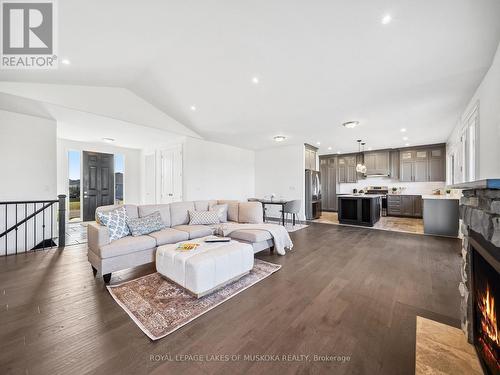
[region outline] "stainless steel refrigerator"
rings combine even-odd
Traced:
[[[315,171],[311,170],[305,170],[305,204],[306,218],[307,220],[318,219],[321,215],[321,193],[320,172]]]

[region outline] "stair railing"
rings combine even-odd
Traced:
[[[4,248],[4,255],[16,254],[33,250],[52,248],[56,246],[62,249],[65,245],[66,211],[66,195],[58,195],[58,200],[52,200],[10,201],[0,202],[0,211],[3,207],[2,215],[4,220],[3,230],[0,234],[0,243]],[[2,219],[0,216],[0,224]]]

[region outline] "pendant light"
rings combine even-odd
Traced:
[[[356,172],[364,174],[366,173],[367,169],[364,163],[364,154],[363,156],[363,163],[357,163],[356,168]],[[358,153],[361,154],[361,145],[363,145],[363,153],[364,151],[364,147],[365,143],[362,143],[362,140],[357,140],[358,144]]]

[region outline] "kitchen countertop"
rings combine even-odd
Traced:
[[[422,199],[427,199],[432,200],[430,199],[437,200],[460,200],[460,196],[454,195],[422,195]]]

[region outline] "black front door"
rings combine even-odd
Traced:
[[[101,206],[114,204],[114,156],[110,154],[83,151],[83,221],[94,221],[96,208]]]

